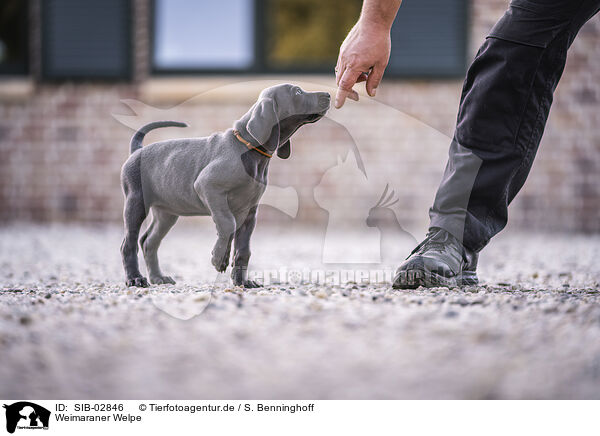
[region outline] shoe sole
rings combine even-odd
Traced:
[[[433,288],[434,287],[457,287],[478,285],[479,281],[475,271],[465,271],[454,277],[446,277],[431,271],[416,269],[413,270],[401,271],[395,277],[393,285],[393,289],[415,289],[419,287]]]

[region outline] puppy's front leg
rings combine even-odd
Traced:
[[[219,189],[217,186],[199,178],[195,184],[195,188],[201,199],[209,210],[217,230],[217,240],[213,249],[211,262],[218,272],[224,272],[228,266],[232,241],[235,230],[235,220],[234,216],[230,210],[227,199],[227,192],[223,189]]]
[[[234,285],[247,287],[248,288],[261,287],[259,283],[247,279],[247,269],[251,253],[250,250],[250,238],[255,227],[257,211],[258,206],[254,206],[249,212],[242,224],[235,232],[234,245],[234,260],[232,273],[232,277]]]

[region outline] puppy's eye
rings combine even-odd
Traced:
[[[302,94],[302,90],[298,89],[295,94],[297,95],[301,95]]]

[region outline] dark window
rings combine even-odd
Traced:
[[[28,42],[27,33],[28,27],[27,6],[28,2],[23,0],[2,0],[0,3],[0,74],[23,74],[27,73],[28,61]]]
[[[153,71],[160,73],[204,73],[239,72],[278,73],[332,72],[341,43],[360,14],[362,0],[232,0],[217,2],[200,2],[189,0],[154,0],[152,59]],[[387,76],[455,76],[464,74],[467,18],[465,0],[404,0],[392,30],[392,51]]]
[[[42,28],[43,76],[50,79],[79,78],[120,79],[130,77],[131,61],[131,0],[43,0],[42,5]]]
[[[459,76],[464,75],[466,63],[467,0],[404,0],[392,28],[392,50],[386,74],[406,76]]]

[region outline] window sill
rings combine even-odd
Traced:
[[[22,77],[7,76],[3,77],[0,77],[0,101],[25,101],[33,95],[35,86],[33,80],[28,77]]]
[[[253,102],[264,88],[279,83],[297,83],[308,91],[335,87],[335,76],[331,75],[293,75],[288,76],[276,75],[212,76],[189,77],[183,76],[153,77],[140,84],[140,98],[147,103],[176,102],[181,102],[201,94],[203,102],[219,103],[244,102]]]

